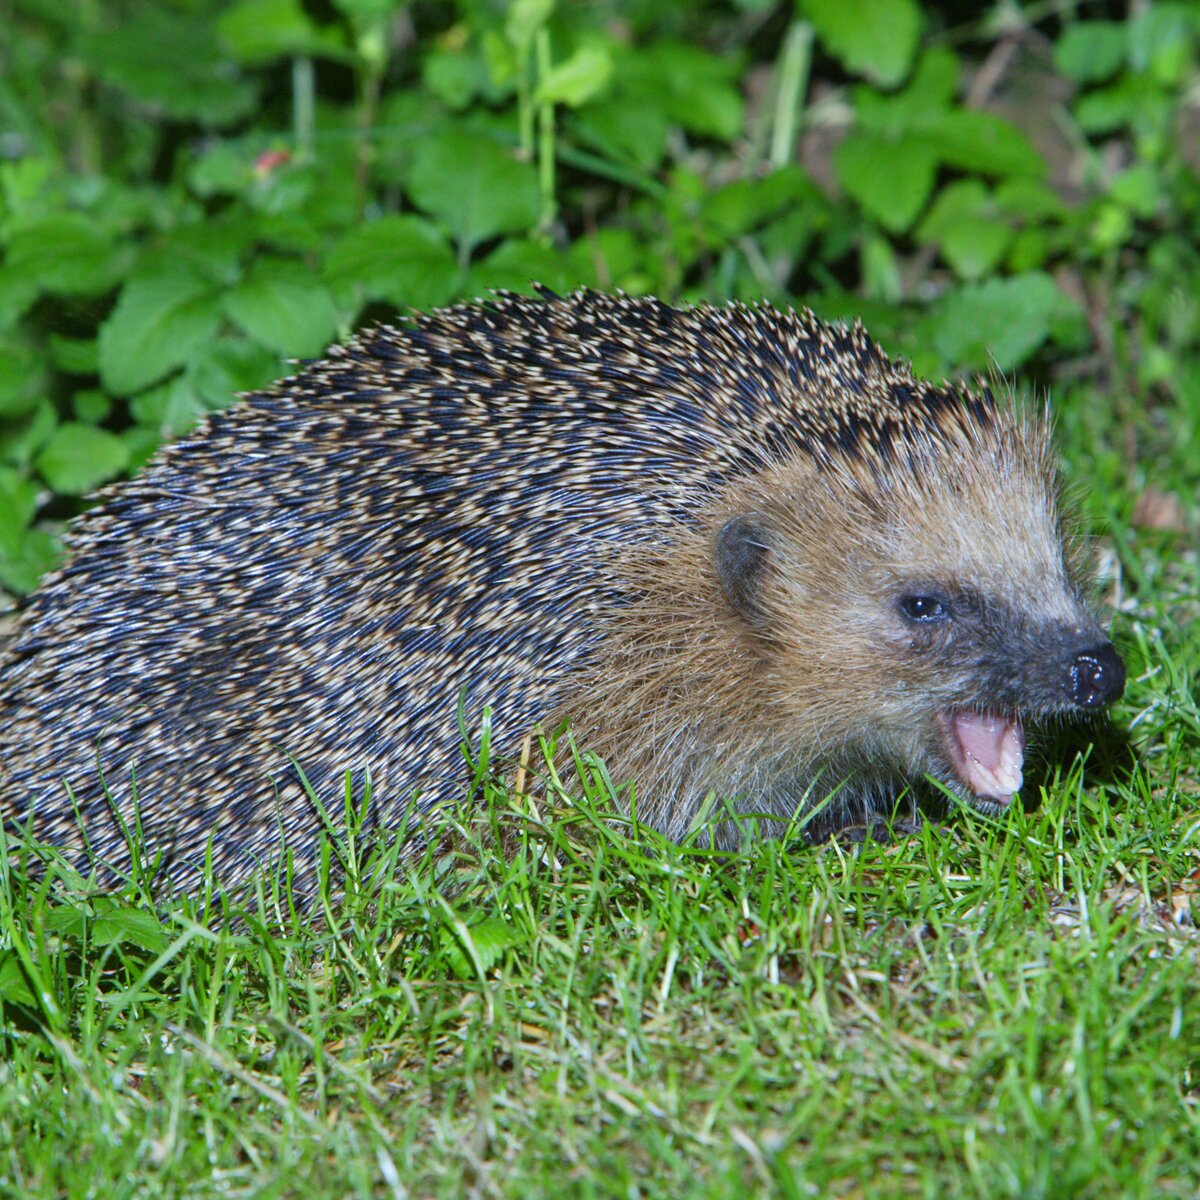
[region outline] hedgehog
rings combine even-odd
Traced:
[[[209,854],[220,878],[236,882],[288,850],[301,877],[347,788],[369,797],[371,828],[396,832],[412,854],[466,787],[459,714],[475,729],[490,707],[496,758],[513,762],[531,731],[570,723],[576,742],[600,755],[641,822],[680,840],[709,812],[708,844],[729,850],[751,830],[770,837],[798,828],[814,839],[875,826],[931,780],[986,814],[1003,813],[1021,787],[1027,723],[1095,711],[1121,695],[1125,668],[1087,598],[1088,576],[1064,526],[1047,416],[985,386],[925,382],[886,355],[863,331],[763,304],[676,308],[651,298],[543,291],[447,308],[364,332],[273,388],[248,395],[154,457],[139,477],[106,488],[72,530],[68,562],[33,595],[0,664],[0,790],[5,818],[118,874],[130,868],[125,828],[137,828],[170,887],[194,887]]]

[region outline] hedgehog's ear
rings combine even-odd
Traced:
[[[718,577],[725,595],[736,610],[756,629],[766,625],[766,613],[762,603],[761,588],[763,573],[771,553],[770,536],[760,513],[745,513],[730,518],[717,533],[714,546],[714,557]]]

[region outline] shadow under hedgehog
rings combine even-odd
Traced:
[[[374,825],[428,821],[465,790],[456,707],[465,687],[469,719],[493,706],[496,752],[515,754],[531,728],[571,719],[579,743],[604,755],[615,781],[635,781],[639,818],[677,838],[714,790],[773,834],[818,804],[823,833],[886,816],[900,790],[931,775],[987,813],[1006,809],[1021,784],[1026,721],[1099,708],[1121,694],[1125,669],[1084,596],[1087,581],[1063,529],[1047,422],[989,394],[924,382],[888,359],[864,333],[765,305],[677,309],[655,300],[581,292],[453,307],[365,333],[274,388],[247,396],[156,456],[138,478],[104,489],[70,534],[70,560],[33,595],[0,664],[0,796],[7,819],[31,817],[38,837],[82,853],[84,842],[119,871],[130,865],[117,813],[132,826],[135,797],[146,847],[174,888],[195,885],[210,841],[219,879],[234,884],[287,843],[303,873],[312,868],[322,822],[294,767],[339,814],[346,770],[370,782]],[[718,846],[741,836],[729,820],[712,828]]]

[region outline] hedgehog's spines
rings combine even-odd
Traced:
[[[133,764],[151,848],[171,852],[170,878],[189,879],[212,829],[217,865],[237,873],[275,851],[278,816],[302,867],[313,862],[319,830],[291,760],[299,761],[320,797],[339,805],[343,771],[370,772],[381,819],[403,820],[414,786],[427,810],[451,799],[463,773],[453,711],[466,684],[473,716],[487,703],[515,745],[535,723],[571,718],[623,781],[636,777],[654,823],[677,835],[714,786],[784,823],[812,790],[840,786],[870,808],[893,781],[951,769],[927,747],[933,714],[982,707],[1000,674],[982,680],[952,655],[911,658],[925,632],[896,625],[896,597],[918,584],[985,599],[994,628],[1010,613],[1017,653],[1032,643],[1024,628],[1087,619],[1067,590],[1045,427],[982,390],[916,380],[908,364],[890,362],[860,324],[825,326],[808,310],[780,312],[764,303],[677,309],[656,300],[582,290],[563,298],[543,287],[535,298],[505,292],[366,331],[162,449],[137,479],[109,487],[71,532],[71,560],[35,594],[0,665],[0,801],[11,814],[35,808],[45,837],[79,845],[60,781],[67,778],[99,848],[123,855],[96,767],[127,818]],[[762,558],[741,558],[721,529],[761,531]]]

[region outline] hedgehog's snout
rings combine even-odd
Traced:
[[[1107,641],[1102,644],[1088,647],[1073,654],[1067,673],[1071,699],[1076,705],[1086,708],[1102,707],[1118,699],[1123,693],[1126,675],[1124,664],[1112,643]]]
[[[1038,701],[1045,710],[1099,709],[1117,700],[1123,693],[1126,676],[1124,664],[1112,642],[1096,629],[1076,626],[1059,629],[1058,636],[1050,640],[1051,652],[1042,652],[1026,660],[1025,684],[1032,700]]]

